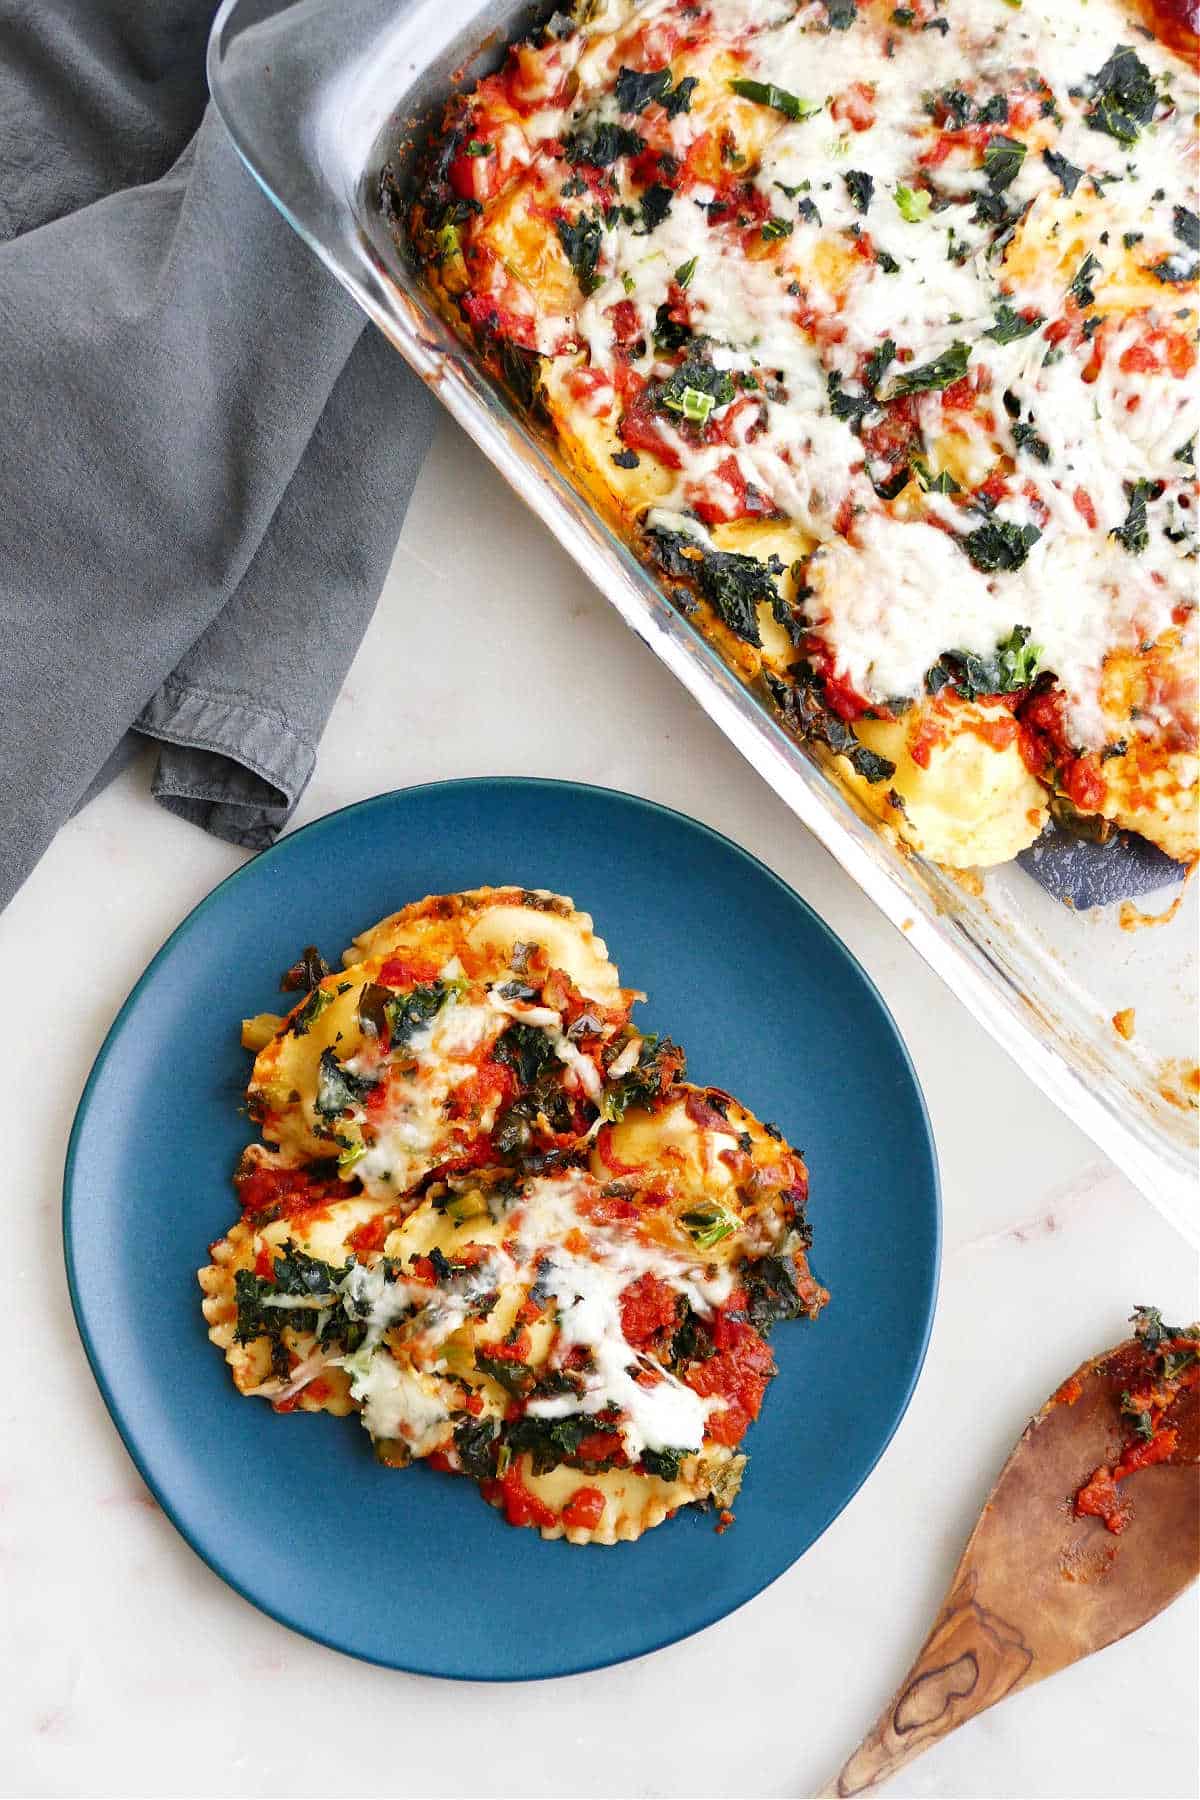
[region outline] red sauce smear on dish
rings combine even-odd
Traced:
[[[1164,1327],[1152,1309],[1140,1309],[1137,1339],[1108,1357],[1101,1370],[1117,1397],[1127,1436],[1115,1462],[1098,1466],[1074,1496],[1073,1509],[1076,1517],[1098,1517],[1110,1533],[1119,1534],[1129,1525],[1134,1509],[1120,1485],[1136,1473],[1156,1465],[1196,1461],[1200,1453],[1200,1337],[1176,1327]],[[1057,1395],[1073,1399],[1067,1382]]]

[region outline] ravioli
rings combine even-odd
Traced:
[[[500,1159],[510,1151],[584,1131],[603,1102],[607,1085],[638,1067],[643,1044],[628,1022],[633,995],[623,991],[588,918],[559,897],[523,890],[487,889],[462,895],[430,897],[375,926],[354,941],[345,970],[324,975],[284,1020],[249,1021],[251,1043],[270,1033],[257,1055],[247,1094],[265,1143],[248,1149],[242,1175],[244,1203],[257,1210],[294,1166],[324,1158],[339,1178],[383,1199],[409,1194],[433,1169]]]
[[[670,1041],[640,1037],[627,1022],[596,1057],[602,1087],[591,1113],[552,1133],[545,1115],[498,1161],[496,1132],[476,1157],[448,1158],[397,1192],[340,1175],[329,1159],[289,1164],[264,1149],[238,1177],[245,1216],[214,1244],[200,1278],[205,1319],[241,1394],[266,1399],[274,1409],[357,1413],[381,1461],[396,1469],[418,1462],[472,1478],[509,1522],[578,1544],[631,1542],[687,1505],[708,1504],[727,1517],[747,1463],[741,1444],[776,1369],[766,1335],[780,1319],[816,1318],[828,1297],[808,1268],[807,1171],[799,1153],[725,1091],[684,1082],[682,1055]],[[366,933],[349,973],[375,967],[394,944],[390,921],[386,944]],[[314,1032],[340,998],[337,993],[311,1022]],[[440,1011],[473,1002],[458,996],[439,1002]],[[536,958],[520,958],[527,979]]]
[[[1005,863],[1029,844],[1052,806],[1058,824],[1092,837],[1105,821],[1136,831],[1186,865],[1200,854],[1197,736],[1196,488],[1198,271],[1196,35],[1175,7],[1093,0],[1086,9],[1051,1],[943,0],[684,4],[684,0],[591,0],[514,50],[498,72],[451,101],[410,205],[383,171],[381,202],[449,315],[524,407],[544,420],[568,470],[745,682],[904,845],[954,870]],[[933,755],[910,754],[936,697],[944,696]],[[1007,743],[978,729],[1003,706],[1014,723]]]

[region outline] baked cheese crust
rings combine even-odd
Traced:
[[[522,401],[548,424],[568,469],[730,663],[899,839],[952,869],[1005,862],[1039,836],[1048,815],[1091,836],[1105,822],[1135,830],[1187,865],[1198,856],[1196,537],[1198,219],[1195,36],[1177,3],[955,0],[588,0],[573,23],[558,13],[493,75],[452,100],[411,208],[384,172],[382,203],[416,246],[443,306]]]

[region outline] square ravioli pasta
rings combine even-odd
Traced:
[[[807,1171],[799,1154],[725,1091],[687,1084],[678,1048],[635,1033],[625,993],[612,1032],[582,1031],[598,1087],[568,1058],[513,1088],[477,1119],[469,1152],[440,1131],[457,1122],[459,1082],[435,1082],[437,1125],[418,1172],[403,1192],[326,1156],[305,1162],[299,1137],[288,1137],[288,1159],[244,1159],[237,1180],[244,1211],[199,1274],[210,1338],[224,1353],[239,1392],[268,1400],[276,1411],[357,1412],[382,1462],[399,1469],[416,1462],[473,1479],[509,1522],[577,1543],[631,1541],[687,1504],[713,1505],[726,1523],[747,1461],[740,1447],[776,1369],[767,1336],[778,1320],[817,1316],[829,1296],[808,1269]],[[446,964],[462,960],[462,943],[436,938],[437,981],[486,980],[486,993],[509,985],[514,961],[523,972],[527,1012],[549,1012],[546,996],[563,998],[554,1024],[534,1025],[501,1009],[502,1035],[488,1044],[488,1063],[513,1031],[559,1033],[580,989],[530,951],[528,905],[489,937],[489,962],[446,977]],[[576,954],[573,969],[612,1000],[622,992],[588,919],[563,901],[540,895],[562,935],[555,950],[565,963],[584,944],[596,960],[589,976]],[[458,1057],[429,1025],[448,1007],[487,1004],[473,994],[442,999],[421,1028],[419,1051],[426,1059]],[[421,905],[441,909],[469,899],[471,919],[514,904],[462,895]],[[373,983],[349,964],[356,1009]],[[394,947],[366,934],[376,960]],[[320,1056],[304,1064],[319,1085]]]
[[[1188,867],[1200,850],[1197,741],[1197,277],[1200,272],[1195,11],[1175,0],[1029,0],[1006,7],[992,0],[587,0],[511,48],[504,66],[450,102],[411,197],[385,167],[379,199],[399,238],[415,249],[441,307],[524,408],[544,424],[569,473],[760,698],[896,843],[953,870],[1006,863],[1055,826],[1106,843],[1131,830]]]

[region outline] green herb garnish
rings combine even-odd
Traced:
[[[795,121],[805,120],[822,111],[824,103],[803,99],[771,83],[765,83],[750,79],[738,78],[728,82],[729,87],[741,97],[756,103],[773,108]]]

